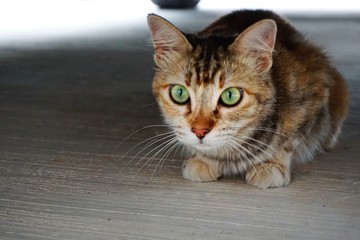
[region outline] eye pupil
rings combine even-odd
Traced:
[[[228,91],[228,98],[231,99],[232,97],[232,92],[230,91]]]

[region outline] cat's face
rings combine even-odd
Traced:
[[[152,34],[156,51],[155,60],[158,68],[153,83],[154,92],[166,122],[171,126],[177,136],[178,140],[189,147],[207,154],[218,154],[242,139],[246,140],[269,112],[273,103],[273,90],[269,80],[269,72],[272,62],[271,55],[274,45],[274,29],[271,22],[265,22],[254,27],[249,32],[232,39],[231,43],[224,43],[224,39],[218,38],[199,39],[193,38],[191,42],[178,30],[164,19],[154,15],[149,15],[149,24]],[[255,38],[259,38],[260,33],[263,41],[256,43]]]

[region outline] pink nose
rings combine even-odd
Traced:
[[[192,128],[191,130],[199,139],[203,139],[204,138],[206,134],[210,132],[210,129],[206,128],[198,129],[196,128]]]

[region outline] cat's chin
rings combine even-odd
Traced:
[[[205,155],[218,155],[216,154],[220,151],[221,147],[219,144],[213,144],[198,142],[200,143],[190,144],[185,144],[189,147],[188,148],[192,149],[192,152],[197,153],[201,153]]]
[[[213,145],[203,143],[200,143],[192,145],[192,147],[199,151],[211,151],[218,147],[216,147]]]
[[[188,149],[192,150],[192,152],[202,153],[206,155],[217,155],[220,150],[221,152],[221,148],[222,150],[225,143],[227,142],[222,140],[224,139],[220,139],[215,136],[207,136],[203,139],[199,139],[190,135],[190,137],[186,138],[179,138],[180,142],[187,146]]]

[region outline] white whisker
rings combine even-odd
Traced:
[[[244,163],[245,161],[245,167],[248,163],[250,166],[250,167],[254,167],[252,163],[242,151],[240,151],[239,147],[234,142],[230,141],[226,147],[228,148],[227,150],[229,151],[228,155],[230,159],[231,162],[232,161],[236,168],[238,173],[242,173],[247,169],[239,169],[239,162],[243,161]],[[233,157],[231,156],[230,158],[230,153],[235,153],[235,154],[238,159],[232,160],[231,160]]]
[[[233,139],[237,139],[236,140],[241,142],[242,143],[252,147],[262,152],[268,156],[270,158],[274,157],[273,156],[264,150],[256,146],[245,141],[240,138],[239,138],[234,135],[230,135]],[[268,147],[270,146],[262,142],[252,138],[246,138],[249,139],[259,142]],[[272,150],[276,152],[274,149]]]
[[[148,155],[165,145],[169,142],[173,140],[174,139],[174,135],[170,135],[166,137],[165,138],[159,139],[153,142],[148,146],[145,148],[141,149],[133,158],[134,159],[140,155],[143,152],[151,146],[152,146],[157,143],[161,142],[160,144],[154,148],[152,149],[143,156],[135,165],[136,167],[142,160],[142,159],[146,158]],[[169,139],[164,142],[162,142],[166,139]]]
[[[261,141],[251,137],[248,137],[242,136],[242,138],[251,140],[256,142],[264,146],[265,146],[270,149],[274,152],[276,152],[276,151],[272,146]]]
[[[136,166],[137,166],[151,153],[155,151],[156,151],[153,155],[146,160],[138,170],[134,176],[133,175],[133,179],[145,166],[148,166],[147,170],[148,169],[150,165],[147,164],[150,163],[151,163],[154,158],[164,149],[169,142],[173,141],[173,139],[169,139],[168,141],[162,143],[155,148],[151,150],[151,151],[147,153],[139,160],[138,161],[135,165]],[[157,149],[161,148],[160,149],[160,150]]]
[[[152,144],[152,140],[155,140],[160,139],[164,136],[171,135],[175,132],[165,132],[167,133],[162,133],[148,138],[144,140],[132,147],[125,153],[122,155],[118,161],[121,161],[126,155],[127,157],[129,153],[134,150],[138,147],[147,142],[148,142],[143,148],[149,145],[150,144]]]
[[[278,136],[284,137],[288,139],[292,139],[294,137],[291,135],[285,134],[280,132],[276,130],[271,128],[266,128],[262,127],[260,128],[253,128],[250,130],[257,131],[261,131],[274,133],[276,135],[280,135]],[[256,139],[251,137],[241,136],[241,137],[245,139],[249,139],[265,146],[272,150],[275,154],[277,151],[272,146]],[[244,143],[256,148],[257,149],[265,153],[267,155],[269,155],[268,152],[264,152],[265,151],[251,144],[244,141]],[[300,176],[304,176],[298,172],[293,169],[290,168],[290,171]],[[283,164],[273,157],[270,158],[275,161],[278,164],[282,166],[284,166],[284,164]],[[304,147],[307,147],[301,142],[297,143],[301,145]],[[240,128],[232,128],[235,129],[242,129]]]
[[[160,153],[168,148],[174,143],[176,143],[177,140],[174,138],[171,139],[165,142],[160,144],[160,145],[153,149],[144,156],[137,162],[136,166],[142,162],[146,157],[147,156],[152,152],[158,149],[160,149],[152,155],[138,170],[133,177],[134,178],[139,174],[146,165],[151,166],[147,164],[150,164],[153,160],[153,159],[157,157]]]
[[[255,128],[255,130],[258,130],[267,132],[271,132],[278,135],[283,136],[287,138],[293,137],[291,136],[293,135],[288,135],[274,129],[270,128],[265,128],[261,127],[259,128]]]
[[[161,170],[166,160],[169,155],[174,149],[174,148],[178,146],[179,143],[178,143],[176,139],[174,139],[174,141],[170,143],[169,144],[166,148],[168,148],[168,149],[163,156],[159,161],[154,169],[152,174],[150,178],[150,183],[152,180],[154,175],[158,168]],[[160,165],[160,169],[159,167]]]
[[[152,141],[149,142],[140,149],[130,160],[126,165],[124,168],[124,170],[132,163],[134,159],[136,159],[139,155],[152,146],[167,139],[172,138],[176,135],[172,132],[168,132],[170,133],[165,133],[155,136],[157,138],[152,137]],[[154,149],[149,152],[147,153],[151,153]],[[146,154],[145,156],[147,156]],[[155,149],[156,151],[156,148]]]
[[[161,127],[168,128],[172,126],[166,125],[149,125],[144,127],[143,127],[137,130],[130,134],[126,137],[116,146],[115,145],[115,149],[116,149],[122,145],[120,144],[122,144],[131,137],[138,133],[142,131],[150,128]]]
[[[261,159],[257,156],[251,152],[235,140],[239,140],[236,138],[231,138],[230,140],[243,150],[246,152],[255,159],[257,160],[257,164],[261,164],[272,177],[274,177],[271,171],[267,165],[265,164],[264,163],[262,159]],[[251,166],[254,167],[255,170],[257,168],[253,165]],[[250,159],[249,164],[251,161]]]

